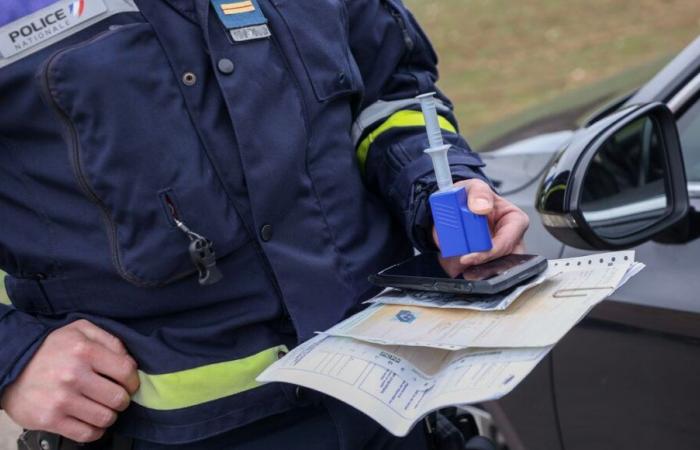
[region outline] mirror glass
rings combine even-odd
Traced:
[[[650,117],[641,117],[618,131],[599,148],[589,165],[583,183],[582,195],[580,203],[584,217],[596,234],[603,238],[613,239],[624,237],[653,225],[667,214],[669,205],[665,179],[668,169],[666,163],[664,143],[657,121]]]

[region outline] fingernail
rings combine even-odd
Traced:
[[[488,200],[483,198],[475,198],[473,202],[473,207],[476,209],[484,209],[489,208],[490,204]]]

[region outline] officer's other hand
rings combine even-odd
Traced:
[[[508,254],[524,252],[523,237],[529,225],[529,219],[526,213],[507,200],[494,193],[492,189],[483,180],[473,179],[458,182],[454,185],[466,187],[468,194],[468,207],[474,214],[486,215],[492,236],[493,248],[487,252],[473,253],[457,257],[441,260],[443,266],[452,276],[456,276],[466,267],[480,264]],[[435,242],[439,246],[439,241],[434,227],[433,234]]]
[[[16,423],[26,429],[54,432],[77,442],[89,442],[99,439],[115,421],[118,413],[128,406],[131,394],[135,393],[139,386],[136,363],[128,354],[120,340],[86,320],[79,320],[49,334],[18,379],[6,388],[0,401],[0,405]]]

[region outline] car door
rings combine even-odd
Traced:
[[[636,259],[648,265],[643,271],[599,306],[558,344],[552,355],[553,392],[565,450],[602,449],[700,449],[700,318],[700,238],[689,242],[676,244],[646,243],[636,248]],[[677,122],[682,144],[692,206],[700,210],[700,74],[687,84],[697,83],[694,92],[683,105],[676,105]],[[588,252],[565,247],[563,257],[577,256]]]

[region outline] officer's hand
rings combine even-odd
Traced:
[[[0,406],[19,425],[26,429],[53,432],[78,442],[89,442],[99,439],[107,428],[115,422],[118,412],[124,410],[130,402],[130,394],[135,393],[139,386],[136,363],[128,354],[120,340],[89,322],[80,320],[52,332],[44,341],[32,359],[15,382],[8,386],[0,400]]]
[[[520,253],[524,252],[523,236],[529,225],[529,218],[523,211],[507,200],[495,194],[485,182],[477,179],[456,182],[455,186],[464,186],[468,191],[468,207],[473,213],[487,216],[492,236],[493,247],[489,252],[473,253],[441,261],[446,270],[453,276],[459,275],[464,267],[480,264],[511,253]],[[439,241],[434,227],[433,237],[439,248]]]

